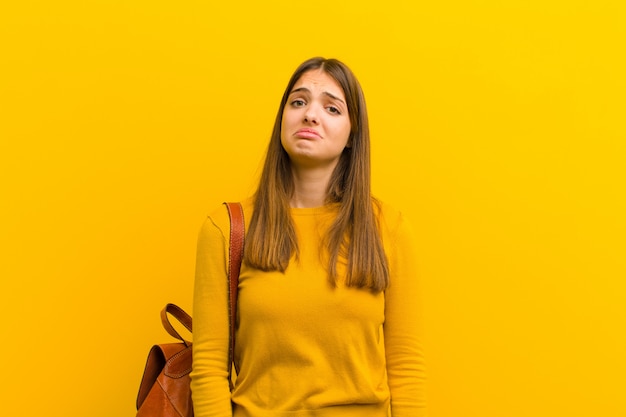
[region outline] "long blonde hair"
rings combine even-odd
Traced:
[[[327,193],[327,203],[340,203],[339,213],[330,228],[325,242],[328,253],[328,276],[330,284],[337,285],[337,261],[343,257],[347,264],[345,285],[350,287],[367,288],[378,293],[387,288],[389,281],[388,263],[382,243],[374,209],[375,201],[371,195],[370,172],[370,143],[368,119],[364,96],[360,84],[349,68],[339,60],[316,57],[308,60],[299,66],[292,76],[283,95],[275,121],[261,177],[254,199],[254,209],[246,239],[244,261],[250,266],[265,271],[285,271],[292,256],[298,258],[299,252],[296,233],[290,213],[290,200],[294,187],[290,160],[281,143],[281,124],[283,112],[289,95],[295,84],[303,74],[311,70],[320,69],[333,78],[342,87],[346,100],[351,126],[349,145],[343,152],[329,182]]]

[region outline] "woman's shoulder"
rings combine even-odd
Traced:
[[[387,220],[391,220],[398,219],[402,215],[400,210],[394,206],[377,198],[372,197],[372,202],[375,216]]]
[[[209,212],[208,216],[207,221],[212,224],[223,232],[229,230],[230,226],[230,218],[226,204],[223,203],[218,206],[213,207]],[[247,225],[252,212],[253,206],[253,198],[249,197],[239,202],[241,204],[244,214],[244,220]]]
[[[406,227],[406,219],[403,211],[392,205],[373,197],[372,199],[373,203],[374,213],[381,227],[383,227],[388,232],[394,232],[403,227]]]

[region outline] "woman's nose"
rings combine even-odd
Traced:
[[[304,122],[308,123],[317,124],[318,124],[318,117],[315,109],[313,107],[315,106],[311,106],[307,108],[307,109],[304,116]]]

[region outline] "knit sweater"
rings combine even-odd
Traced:
[[[208,216],[199,234],[194,297],[193,364],[191,389],[196,417],[425,417],[423,354],[419,331],[418,282],[412,233],[402,214],[381,203],[377,212],[383,244],[389,262],[390,284],[387,290],[379,293],[347,287],[340,280],[335,287],[328,284],[327,267],[319,253],[323,237],[338,211],[337,204],[316,208],[291,208],[291,214],[298,238],[299,259],[292,258],[285,272],[263,272],[243,264],[240,275],[236,330],[235,365],[238,372],[233,392],[229,391],[228,372],[229,320],[227,289],[229,218],[224,205]],[[252,200],[243,202],[246,226],[253,209]]]

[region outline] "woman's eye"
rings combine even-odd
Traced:
[[[338,108],[333,106],[326,107],[330,113],[337,114],[341,114],[341,113]]]
[[[301,107],[305,105],[305,104],[304,100],[298,99],[292,101],[292,106],[297,107]]]

